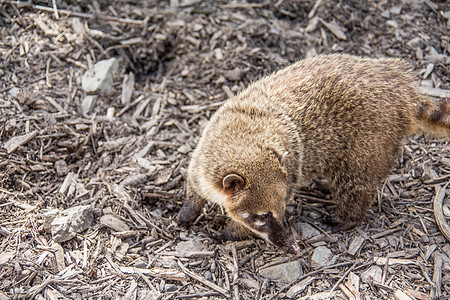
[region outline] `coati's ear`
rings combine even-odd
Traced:
[[[234,190],[241,188],[244,186],[245,182],[243,177],[237,174],[229,174],[223,178],[223,187],[225,191]]]
[[[285,151],[283,154],[278,157],[279,163],[280,161],[281,166],[284,166],[286,162],[287,154],[288,156],[288,151]]]

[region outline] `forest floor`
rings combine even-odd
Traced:
[[[448,140],[414,136],[408,140],[392,174],[380,186],[378,196],[363,225],[345,232],[333,233],[319,220],[332,211],[329,196],[316,191],[300,191],[287,207],[288,217],[301,242],[301,254],[287,254],[258,238],[246,241],[221,243],[214,239],[223,229],[226,217],[221,209],[209,204],[191,229],[177,227],[176,217],[184,197],[183,187],[189,158],[209,117],[225,100],[245,88],[250,82],[301,59],[327,53],[344,53],[373,57],[400,57],[411,63],[417,73],[422,93],[449,98],[450,82],[450,5],[445,1],[389,1],[285,0],[261,2],[196,0],[147,1],[121,0],[20,2],[0,0],[0,299],[19,298],[52,299],[284,299],[450,299],[450,246],[436,222],[436,214],[442,217],[444,231],[450,219],[450,144]],[[86,92],[83,75],[90,72],[96,63],[111,58],[118,60],[109,90]],[[86,222],[84,228],[67,240],[57,237],[52,217],[73,206],[87,208],[77,222]],[[318,263],[313,256],[320,250],[326,255]]]

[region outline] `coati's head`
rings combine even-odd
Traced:
[[[223,204],[229,215],[233,220],[243,225],[258,235],[277,246],[283,248],[288,252],[299,253],[299,247],[294,238],[290,227],[286,219],[285,213],[286,201],[288,196],[288,188],[287,175],[282,165],[282,157],[276,158],[272,157],[268,157],[260,163],[254,163],[246,166],[242,166],[241,172],[230,172],[223,177],[221,185],[223,192],[227,195],[226,200]]]

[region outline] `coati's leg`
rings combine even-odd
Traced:
[[[238,241],[247,239],[254,235],[251,231],[244,226],[230,219],[225,228],[221,236],[220,237],[221,240],[226,241],[224,240]]]
[[[183,201],[183,205],[179,213],[178,218],[178,223],[181,225],[186,227],[191,225],[197,218],[201,213],[204,206],[207,201],[187,186],[186,197],[187,198]]]
[[[333,185],[332,194],[333,199],[336,201],[336,218],[337,224],[334,226],[333,231],[349,230],[361,224],[366,218],[367,213],[371,206],[376,196],[376,187],[373,183],[360,178],[356,179],[344,175],[344,176],[336,178],[336,179]]]

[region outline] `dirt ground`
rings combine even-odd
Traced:
[[[224,101],[258,78],[300,59],[326,53],[345,53],[373,57],[402,57],[414,66],[423,93],[449,98],[450,82],[450,5],[445,1],[384,1],[291,0],[243,2],[199,0],[144,1],[122,0],[17,2],[1,0],[0,8],[0,298],[91,299],[281,299],[289,297],[306,299],[450,299],[450,245],[437,225],[433,202],[444,204],[437,213],[450,220],[450,189],[446,189],[450,176],[450,145],[448,140],[417,137],[409,138],[393,174],[380,185],[378,197],[365,222],[354,230],[334,234],[319,220],[332,211],[329,196],[316,191],[300,191],[287,209],[291,224],[297,229],[302,247],[300,255],[286,254],[260,239],[238,242],[219,243],[214,239],[222,231],[226,217],[218,207],[209,205],[191,229],[178,228],[175,220],[183,198],[183,187],[190,153],[195,147],[205,122]],[[63,209],[89,204],[93,209],[93,219],[88,228],[66,242],[54,242],[46,216],[53,209]],[[113,57],[119,60],[110,93],[95,92],[90,95],[82,89],[82,77],[95,63]],[[299,260],[304,274],[288,282],[270,280],[260,273],[261,268]],[[320,245],[332,251],[332,257],[326,266],[315,266],[310,259]],[[305,222],[316,231],[315,235],[303,239]],[[196,251],[182,251],[183,242],[192,242]],[[59,14],[51,12],[55,5]]]

